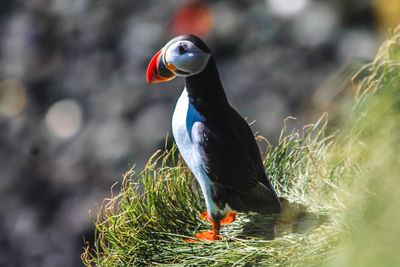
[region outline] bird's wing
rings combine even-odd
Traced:
[[[257,183],[257,172],[249,154],[237,136],[232,134],[225,129],[216,129],[213,127],[202,122],[197,122],[193,124],[192,131],[192,139],[201,158],[201,161],[206,172],[212,182],[223,186],[237,188],[245,191],[254,187]]]
[[[278,209],[279,204],[274,191],[269,188],[259,181],[258,177],[260,173],[259,169],[256,165],[247,147],[249,142],[248,140],[242,140],[241,128],[233,127],[228,118],[224,122],[220,121],[216,124],[197,122],[192,126],[192,139],[200,156],[206,172],[211,181],[220,189],[217,190],[226,192],[234,190],[240,197],[232,200],[233,205],[244,211],[252,210],[256,211],[260,211],[264,209],[269,211]],[[251,133],[251,138],[254,138]]]
[[[272,191],[273,191],[276,196],[276,193],[267,176],[265,170],[260,153],[258,146],[254,137],[254,135],[249,125],[237,111],[231,107],[231,119],[233,123],[237,128],[237,132],[240,138],[245,146],[254,165],[256,169],[257,173],[257,178],[261,183]]]
[[[212,125],[201,122],[194,122],[192,129],[192,139],[208,177],[214,183],[213,199],[219,206],[223,207],[227,202],[230,207],[239,211],[278,212],[280,208],[280,203],[276,196],[275,192],[260,182],[258,178],[259,172],[256,167],[250,154],[246,147],[246,143],[241,139],[240,135],[235,133],[229,126],[229,124],[220,123],[217,128]]]

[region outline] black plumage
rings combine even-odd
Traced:
[[[247,123],[238,112],[231,107],[226,97],[213,56],[210,59],[204,70],[198,74],[185,78],[188,95],[190,103],[202,119],[191,130],[192,138],[201,151],[202,159],[206,173],[213,183],[211,195],[212,199],[221,210],[227,204],[233,209],[239,211],[254,211],[262,213],[276,213],[280,211],[280,202],[265,172],[260,153],[252,131]],[[202,41],[193,35],[188,39],[200,47],[206,47]]]
[[[146,75],[146,80],[150,83],[167,82],[177,76],[185,77],[186,86],[177,102],[172,121],[173,134],[180,153],[199,183],[206,202],[207,212],[202,214],[203,218],[207,217],[213,228],[211,232],[202,232],[194,235],[198,238],[208,240],[217,240],[221,238],[219,234],[221,224],[231,223],[235,220],[236,211],[248,212],[253,211],[266,214],[277,213],[281,211],[281,204],[266,174],[258,147],[254,136],[249,126],[239,113],[230,106],[224,91],[215,62],[210,50],[201,39],[193,35],[182,35],[173,39],[154,55],[149,64]]]

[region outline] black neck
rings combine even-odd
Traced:
[[[219,75],[214,58],[211,56],[207,65],[203,71],[198,74],[185,78],[186,87],[190,101],[195,106],[197,110],[205,115],[210,112],[212,113],[218,110],[224,109],[229,106]]]

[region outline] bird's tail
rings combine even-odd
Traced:
[[[281,211],[281,204],[279,199],[276,195],[274,191],[264,185],[264,184],[260,182],[254,187],[245,193],[240,195],[238,203],[240,203],[240,210],[245,212],[252,211],[263,214],[279,214]]]

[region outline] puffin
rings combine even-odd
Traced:
[[[201,218],[209,221],[212,226],[212,230],[197,233],[194,238],[202,240],[221,240],[220,234],[221,224],[228,224],[235,220],[236,212],[255,212],[263,214],[276,214],[281,212],[281,203],[265,171],[259,149],[252,131],[245,119],[229,104],[219,74],[214,57],[210,49],[199,37],[192,34],[185,34],[172,39],[160,50],[153,56],[148,65],[146,79],[149,84],[167,82],[178,76],[185,79],[185,85],[176,105],[172,118],[172,131],[175,142],[182,157],[199,184],[206,204],[206,211],[201,214]]]

